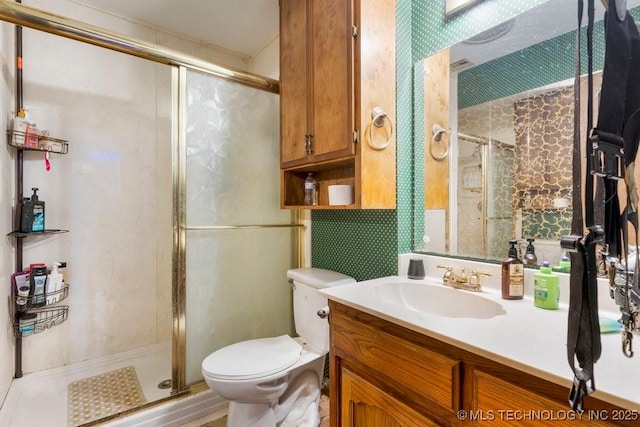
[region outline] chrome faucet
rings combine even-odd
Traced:
[[[464,268],[462,268],[460,274],[455,274],[452,267],[438,265],[437,268],[444,269],[446,270],[443,276],[443,284],[456,289],[461,289],[476,292],[481,292],[482,290],[480,281],[482,276],[491,276],[491,273],[472,271],[470,275],[467,275]]]

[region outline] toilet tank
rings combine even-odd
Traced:
[[[327,318],[323,319],[318,316],[317,312],[328,305],[327,298],[318,293],[319,289],[355,283],[355,279],[343,274],[318,268],[302,268],[289,270],[286,275],[293,283],[293,307],[296,332],[314,349],[318,351],[329,352],[329,326]]]

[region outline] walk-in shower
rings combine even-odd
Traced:
[[[25,43],[26,56],[30,45],[48,46],[41,58],[29,58],[25,79],[25,102],[43,106],[44,124],[70,139],[68,156],[52,159],[53,171],[48,175],[40,170],[41,158],[32,157],[26,167],[31,180],[46,180],[48,221],[69,226],[70,234],[31,246],[28,258],[65,257],[74,283],[69,293],[69,321],[24,343],[25,376],[14,381],[0,415],[0,423],[31,425],[44,418],[56,425],[66,424],[68,384],[133,366],[146,402],[189,394],[201,380],[200,363],[209,353],[234,341],[292,332],[291,296],[285,270],[299,266],[302,227],[297,213],[279,208],[279,104],[277,81],[211,64],[163,47],[140,42],[75,21],[7,2],[0,2],[0,19],[29,28]],[[33,412],[33,401],[50,402]],[[22,418],[24,414],[38,416],[38,421]]]

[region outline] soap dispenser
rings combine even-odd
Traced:
[[[510,247],[508,255],[502,262],[501,271],[502,269],[502,298],[510,300],[518,299],[522,299],[524,295],[524,270],[523,261],[518,258],[518,253],[517,248],[518,240],[509,240]]]
[[[33,192],[30,198],[26,198],[21,202],[19,204],[17,211],[19,214],[20,219],[19,224],[19,231],[26,233],[37,232],[41,232],[45,230],[45,202],[40,200],[37,194],[38,188],[32,188]]]
[[[526,252],[525,253],[523,262],[527,265],[537,265],[537,257],[535,253],[535,249],[533,243],[536,240],[533,238],[527,238],[528,244],[526,248]]]

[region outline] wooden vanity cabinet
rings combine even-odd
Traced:
[[[625,410],[587,395],[584,406],[592,413],[585,412],[580,420],[569,408],[567,401],[568,389],[525,372],[506,366],[360,311],[329,300],[331,337],[330,356],[330,427],[454,426],[466,424],[495,425],[542,425],[550,423],[554,425],[631,425],[639,421],[630,420],[627,424],[613,420],[614,414],[622,414]],[[606,415],[608,421],[596,420],[597,415]]]
[[[369,427],[373,426],[388,427],[422,426],[427,427],[440,425],[436,422],[424,416],[393,396],[393,394],[385,392],[345,367],[342,371],[342,387],[341,404],[340,425],[354,427]]]
[[[280,16],[281,208],[341,209],[366,208],[390,209],[395,207],[396,172],[395,117],[395,0],[280,0]],[[354,204],[347,206],[328,206],[328,185],[345,184],[354,186]],[[313,173],[318,185],[319,206],[304,206],[304,180],[309,172]],[[371,133],[372,113],[375,106],[381,107],[389,117],[381,128],[375,127]],[[388,146],[383,149],[372,148],[368,142],[372,135],[377,146],[389,140]]]
[[[330,358],[330,396],[331,426],[378,426],[382,427],[401,426],[447,425],[455,421],[455,414],[461,407],[461,363],[455,356],[443,355],[415,340],[420,336],[404,329],[396,329],[385,321],[337,303],[329,301],[331,337]]]

